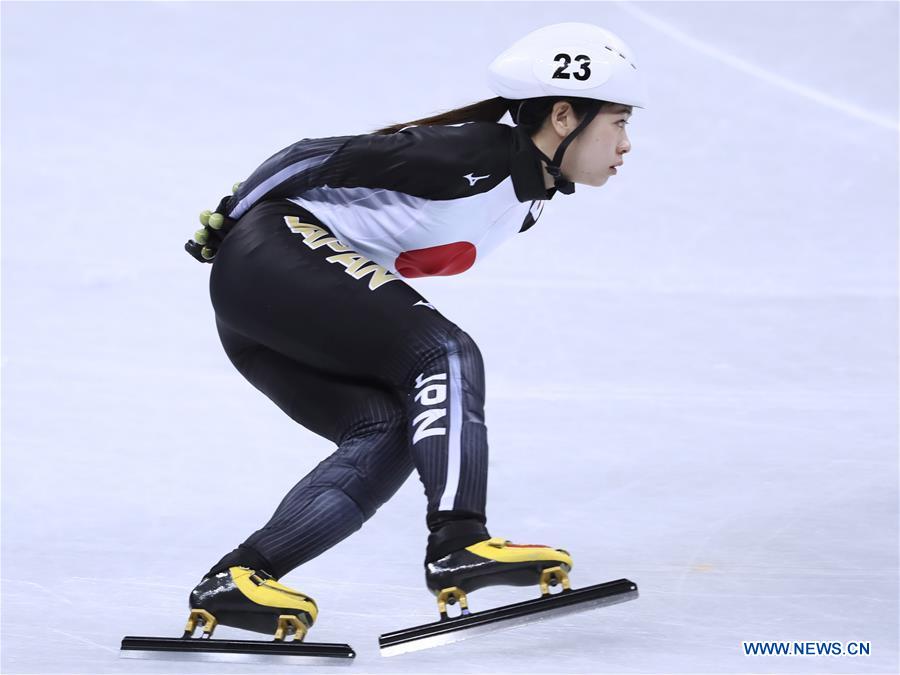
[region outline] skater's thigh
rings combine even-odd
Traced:
[[[257,204],[234,226],[217,253],[210,279],[210,292],[217,318],[237,331],[292,359],[332,373],[375,378],[395,386],[408,375],[420,351],[435,341],[433,336],[458,329],[403,280],[374,263],[363,258],[335,239],[311,213],[285,200]]]
[[[292,419],[317,434],[339,445],[347,438],[376,429],[383,430],[404,428],[406,415],[403,403],[396,390],[383,386],[377,381],[346,377],[322,372],[291,359],[241,334],[217,320],[217,329],[226,354],[234,366],[253,386],[264,394]]]

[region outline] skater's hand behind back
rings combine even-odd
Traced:
[[[236,221],[226,217],[228,200],[232,198],[230,194],[221,199],[219,204],[214,211],[204,210],[200,215],[200,221],[203,227],[195,232],[192,239],[185,244],[185,248],[189,254],[200,262],[212,263],[219,246]],[[233,189],[235,192],[240,183],[236,183]]]

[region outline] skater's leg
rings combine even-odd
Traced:
[[[211,574],[238,565],[265,570],[277,579],[336,544],[354,532],[399,489],[413,469],[406,436],[406,412],[399,396],[375,382],[356,381],[321,374],[241,335],[218,321],[217,327],[227,354],[237,369],[294,420],[337,444],[338,450],[321,462],[286,495],[267,524],[211,569]]]
[[[418,339],[430,341],[430,347],[420,349],[422,354],[409,397],[409,428],[413,457],[428,499],[427,523],[430,531],[426,560],[431,560],[464,546],[488,538],[485,515],[488,459],[487,429],[484,420],[485,387],[484,366],[480,350],[469,335],[448,321],[436,321]]]

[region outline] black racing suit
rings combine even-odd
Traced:
[[[240,373],[298,423],[338,445],[334,453],[322,461],[284,497],[270,520],[210,570],[215,573],[235,564],[263,569],[278,578],[359,529],[398,490],[415,467],[427,493],[427,523],[430,533],[426,561],[434,559],[489,536],[485,524],[488,446],[484,419],[484,367],[478,347],[469,335],[445,317],[400,277],[400,266],[359,255],[351,242],[332,236],[332,228],[309,210],[289,200],[292,190],[302,195],[309,185],[325,185],[327,198],[346,201],[347,188],[355,200],[360,200],[360,164],[369,163],[373,177],[368,183],[386,182],[370,147],[353,162],[352,144],[371,140],[374,145],[400,141],[369,136],[303,141],[270,158],[241,187],[231,200],[223,200],[226,215],[238,218],[218,248],[209,279],[216,326],[227,355]],[[464,164],[449,170],[493,177],[476,187],[484,193],[505,181],[515,188],[516,201],[525,203],[525,218],[517,232],[534,224],[534,200],[553,196],[545,191],[540,164],[520,133],[513,130],[465,126],[437,127],[425,131],[444,143],[441,129],[453,134]],[[302,190],[278,182],[298,161],[307,161],[307,175]],[[460,141],[460,131],[470,127],[469,147],[477,147],[487,164],[482,171]],[[431,147],[422,139],[410,146],[419,155],[411,165],[424,161],[428,152],[447,149]],[[303,157],[301,144],[310,143],[320,159],[310,172],[308,157]],[[418,191],[404,176],[405,192],[397,191],[399,200]],[[390,188],[372,188],[383,201]],[[397,171],[396,152],[390,156],[390,169]],[[497,176],[498,164],[507,175]]]

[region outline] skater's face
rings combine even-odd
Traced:
[[[631,115],[631,107],[618,104],[604,106],[591,122],[566,148],[561,167],[563,175],[574,183],[601,187],[616,173],[616,169],[624,160],[624,154],[630,151],[631,145],[625,128]],[[549,157],[553,157],[557,147],[581,122],[568,102],[560,101],[555,104],[538,137],[543,136],[544,145],[538,145]],[[545,146],[551,147],[553,152],[547,152]]]

